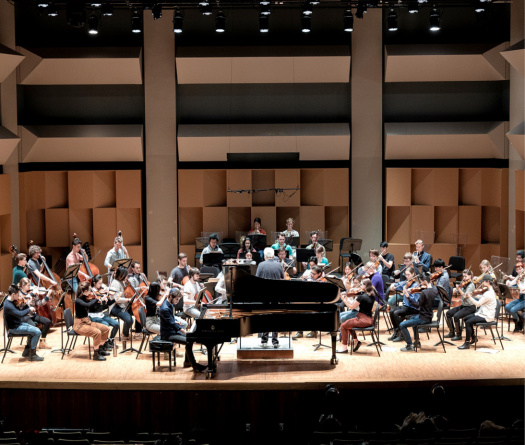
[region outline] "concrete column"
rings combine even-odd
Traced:
[[[352,56],[351,79],[352,118],[351,141],[352,150],[351,163],[351,236],[363,239],[362,251],[364,258],[370,248],[377,248],[382,240],[382,212],[383,208],[382,185],[383,134],[382,111],[383,48],[382,41],[382,9],[369,9],[363,20],[357,19],[353,22],[355,27],[352,36]]]
[[[147,258],[146,271],[150,279],[156,279],[156,271],[170,271],[177,263],[178,227],[177,176],[176,101],[175,41],[172,25],[172,17],[166,12],[161,19],[154,21],[151,12],[146,11],[144,15],[144,76],[145,98],[145,161],[146,165],[145,184],[146,188]]]

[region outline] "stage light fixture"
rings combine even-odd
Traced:
[[[303,17],[304,15],[308,16],[312,14],[313,13],[313,9],[310,2],[309,1],[305,1],[303,5]]]
[[[259,4],[262,5],[270,5],[270,1],[268,0],[260,0]]]
[[[269,15],[271,14],[271,10],[269,5],[261,5],[260,8],[260,14],[263,15]]]
[[[180,10],[177,8],[174,12],[173,25],[173,29],[174,33],[178,33],[176,34],[182,33],[183,29],[183,16]]]
[[[410,14],[414,14],[419,12],[419,5],[417,0],[413,0],[415,1],[409,1],[408,4],[408,11]]]
[[[423,3],[427,3],[427,0],[418,0],[418,3],[423,4]]]
[[[88,21],[88,33],[92,35],[96,35],[99,33],[98,29],[99,25],[99,21],[97,16],[95,14],[91,14]]]
[[[43,1],[38,1],[37,3],[37,7],[42,8],[47,8],[49,6],[49,2]]]
[[[53,1],[49,3],[48,12],[48,16],[50,17],[54,17],[58,16],[58,11],[56,6]]]
[[[261,14],[259,17],[259,31],[262,33],[268,33],[269,31],[269,17],[270,16]]]
[[[388,15],[387,19],[388,29],[390,31],[397,31],[398,29],[397,18],[397,14],[394,8],[391,8]]]
[[[102,6],[102,3],[100,2],[91,2],[90,5],[91,7],[98,8]]]
[[[311,30],[311,15],[304,15],[303,13],[301,21],[301,29],[303,33],[309,33]]]
[[[102,15],[105,16],[113,16],[113,7],[109,2],[105,2],[102,6]]]
[[[216,32],[221,33],[225,32],[225,16],[221,9],[216,14],[216,20],[215,18],[216,26]]]
[[[203,15],[207,16],[212,15],[212,8],[211,4],[208,3],[207,5],[202,5],[200,6],[200,10],[202,14]]]
[[[141,17],[138,11],[139,10],[134,10],[132,14],[131,22],[132,28],[132,33],[133,33],[137,34],[142,32],[142,26]]]
[[[477,13],[481,13],[485,12],[485,7],[482,1],[480,0],[476,2],[475,11]]]
[[[310,4],[313,5],[317,5],[321,2],[318,0],[310,0]]]
[[[430,23],[430,31],[436,32],[435,31],[440,31],[440,15],[435,6],[434,6],[432,11],[431,11],[429,19]]]
[[[349,8],[345,11],[344,15],[343,24],[343,28],[345,32],[352,32],[354,28],[353,29],[354,18],[353,14],[350,8]]]
[[[355,17],[359,19],[363,19],[364,14],[367,12],[367,6],[365,2],[363,1],[359,1],[357,7],[355,15]]]
[[[152,8],[152,13],[154,20],[158,20],[158,19],[162,18],[162,7],[160,3],[155,3]]]
[[[211,5],[210,4],[208,0],[200,0],[199,2],[199,6],[203,7]]]

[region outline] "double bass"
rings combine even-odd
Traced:
[[[78,277],[80,282],[87,281],[91,281],[94,276],[99,274],[100,272],[97,266],[89,262],[89,258],[85,250],[81,247],[80,252],[83,260],[81,265],[79,269]],[[73,234],[73,239],[78,238],[76,233]]]

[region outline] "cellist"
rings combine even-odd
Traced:
[[[141,263],[137,261],[132,261],[130,268],[130,274],[128,274],[128,281],[135,291],[145,306],[145,302],[144,297],[148,293],[149,285],[147,281],[141,272]],[[140,320],[135,319],[135,332],[142,332],[142,325],[140,324]],[[146,314],[146,309],[144,306],[144,311]]]
[[[58,283],[51,278],[44,275],[41,271],[45,258],[41,254],[42,250],[39,245],[32,244],[29,249],[29,256],[30,258],[27,264],[27,267],[30,273],[35,284],[44,284],[41,282],[46,282],[55,287]]]

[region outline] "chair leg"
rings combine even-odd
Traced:
[[[71,337],[68,334],[66,337],[66,342],[64,346],[64,348],[62,352],[62,356],[61,359],[63,360],[65,354],[68,349],[69,344],[70,340]]]
[[[143,334],[143,337],[137,353],[136,358],[137,360],[139,356],[140,355],[145,341],[146,336],[147,335]]]
[[[475,329],[475,334],[476,342],[474,343],[475,347],[475,350],[477,350],[477,346],[478,332],[478,326],[476,326]]]
[[[89,358],[91,361],[92,356],[91,358],[91,350],[90,341],[90,337],[86,337],[88,340],[88,352]]]
[[[440,327],[438,326],[437,330],[439,338],[440,338],[440,343],[441,343],[445,353],[446,353],[445,342],[441,335]]]
[[[418,351],[418,343],[420,342],[419,337],[419,329],[417,325],[414,331],[414,347],[416,354]]]
[[[5,346],[4,353],[2,358],[2,362],[3,364],[7,351],[10,349],[12,342],[13,337],[9,337],[7,343],[6,348]]]
[[[504,349],[502,341],[502,336],[500,336],[497,325],[495,326],[496,330],[497,336],[500,342],[502,349],[503,351]]]

